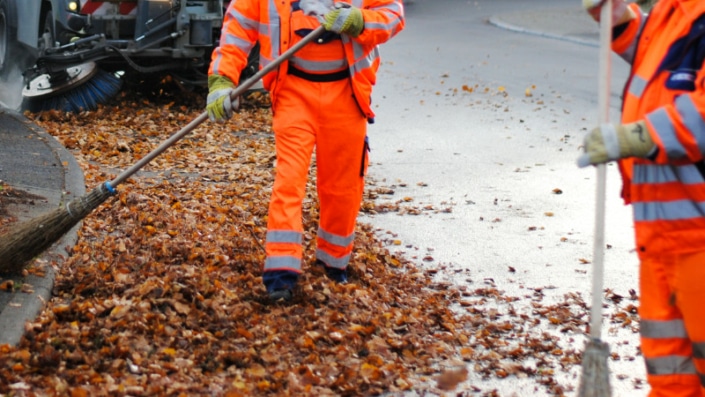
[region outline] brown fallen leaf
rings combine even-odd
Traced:
[[[467,367],[461,367],[459,368],[444,370],[436,379],[438,389],[447,390],[454,390],[457,386],[468,378],[469,371],[468,371]]]

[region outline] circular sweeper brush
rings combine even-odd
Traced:
[[[92,61],[51,74],[43,74],[33,79],[23,90],[23,100],[22,109],[37,112],[47,110],[59,110],[69,112],[77,112],[97,109],[99,104],[107,102],[120,91],[122,82],[118,76],[102,70]]]

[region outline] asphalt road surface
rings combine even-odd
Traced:
[[[362,217],[377,226],[393,252],[402,252],[421,266],[438,270],[437,279],[470,287],[492,284],[509,296],[525,297],[528,291],[542,290],[544,301],[560,302],[568,294],[578,293],[590,302],[595,214],[595,168],[579,169],[576,164],[583,136],[597,123],[598,53],[598,29],[582,10],[579,1],[549,0],[417,0],[407,6],[407,29],[381,48],[383,62],[373,100],[378,117],[370,129],[371,158],[370,181],[394,193],[380,196],[380,201],[400,205],[404,210]],[[624,298],[638,292],[636,255],[634,251],[630,209],[619,200],[620,179],[615,166],[608,166],[608,180],[604,287]],[[602,336],[621,359],[610,362],[615,396],[645,396],[644,365],[638,351],[638,335],[631,329],[610,324],[605,316]],[[483,379],[471,370],[467,384],[497,389],[502,396],[523,395],[522,390],[532,390],[532,395],[542,395],[530,378]],[[619,95],[629,68],[621,59],[614,59],[611,70],[612,89],[611,104],[613,120],[619,118]],[[580,377],[579,366],[559,375],[569,394],[574,393]],[[582,349],[585,337],[564,337],[564,348]],[[514,304],[531,315],[531,299],[522,299]]]

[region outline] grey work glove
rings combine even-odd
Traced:
[[[231,94],[235,88],[235,84],[227,77],[218,75],[210,75],[208,78],[209,93],[207,97],[207,104],[206,109],[210,120],[217,122],[224,122],[232,117],[234,111],[237,111],[239,106],[239,97],[232,101],[230,98]]]
[[[579,158],[577,163],[579,167],[585,167],[589,165],[594,165],[629,157],[637,157],[646,158],[656,152],[656,146],[644,122],[640,121],[628,124],[605,124],[592,130],[584,139],[583,148],[584,152]]]

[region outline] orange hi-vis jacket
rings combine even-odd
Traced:
[[[643,14],[635,4],[630,5],[639,17],[625,25],[614,27],[612,49],[633,66],[625,88],[622,113],[623,124],[645,119],[649,132],[658,148],[656,155],[649,159],[628,158],[619,162],[624,184],[622,194],[626,203],[633,206],[637,249],[641,257],[658,254],[705,251],[705,70],[702,63],[705,58],[705,1],[691,0],[660,0],[648,15]]]
[[[293,42],[290,24],[293,5],[299,2],[288,0],[232,0],[226,13],[219,46],[213,52],[209,73],[225,76],[235,82],[239,81],[240,72],[246,66],[248,54],[256,42],[260,42],[260,66],[264,67],[290,48]],[[403,5],[401,0],[347,0],[342,2],[348,3],[361,9],[365,23],[362,33],[357,38],[341,35],[344,47],[345,61],[350,72],[353,92],[363,114],[372,122],[374,114],[371,108],[371,95],[380,61],[378,47],[404,28]],[[287,74],[288,62],[284,61],[277,71],[269,74],[263,78],[263,84],[269,92],[273,103],[276,103],[277,91]]]

